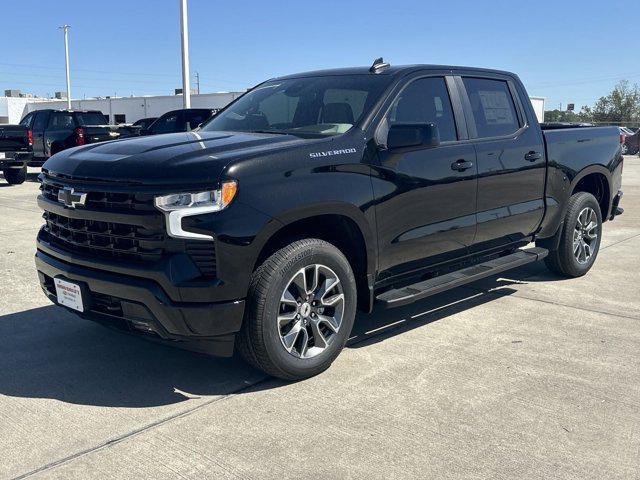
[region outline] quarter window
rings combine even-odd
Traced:
[[[430,77],[416,80],[411,83],[401,92],[392,105],[387,118],[387,122],[389,126],[396,124],[419,124],[434,123],[438,128],[441,141],[453,141],[457,139],[455,122],[450,99],[444,78],[440,77]]]
[[[516,132],[520,127],[513,99],[507,82],[499,80],[474,78],[464,78],[463,82],[470,101],[478,137],[493,137],[510,135]]]

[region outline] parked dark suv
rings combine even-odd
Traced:
[[[141,135],[152,135],[159,134],[183,132],[192,130],[196,128],[211,117],[215,110],[213,109],[205,109],[194,108],[190,109],[183,109],[167,112],[141,131]]]

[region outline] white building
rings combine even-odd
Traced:
[[[165,96],[124,97],[87,99],[81,100],[72,100],[70,108],[81,110],[98,110],[108,117],[111,124],[122,123],[132,123],[143,118],[158,117],[169,111],[183,108],[183,102],[182,95],[169,95]],[[221,109],[244,92],[225,92],[223,93],[212,93],[191,95],[191,108],[204,108]],[[67,109],[67,100],[54,101],[27,103],[25,113],[41,109]]]
[[[545,102],[545,97],[531,96],[530,99],[537,118],[540,123],[544,122]]]
[[[46,101],[46,99],[37,98],[29,97],[31,98],[23,97],[0,97],[0,124],[17,124],[28,111],[27,108],[27,104],[35,102]]]
[[[71,101],[72,109],[85,110],[99,110],[109,118],[110,123],[132,123],[143,118],[158,117],[169,111],[183,108],[182,95],[169,95],[165,96],[120,97],[110,98],[95,98]],[[0,123],[9,123],[16,124],[29,112],[42,109],[67,109],[67,100],[55,100],[36,98],[0,97]],[[211,108],[218,109],[224,107],[244,92],[225,92],[194,95],[191,96],[191,108]]]

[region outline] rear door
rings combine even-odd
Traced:
[[[419,124],[434,123],[438,127],[441,143],[438,147],[423,147],[393,150],[383,150],[379,152],[380,170],[372,178],[376,200],[376,216],[378,227],[380,279],[408,273],[439,263],[466,255],[475,235],[476,184],[477,180],[474,146],[467,139],[458,95],[452,78],[441,76],[423,76],[410,80],[392,101],[375,135],[378,139],[387,138],[379,133],[395,124]]]
[[[33,138],[33,157],[45,157],[45,142],[44,138],[45,130],[49,120],[50,112],[48,111],[35,111],[35,117],[32,124]]]
[[[539,130],[530,124],[518,96],[518,91],[514,81],[507,76],[462,76],[456,80],[467,96],[463,96],[470,137],[474,139],[478,171],[477,216],[477,231],[472,251],[477,252],[517,242],[532,234],[540,224],[544,211],[544,189],[546,168],[543,141]]]

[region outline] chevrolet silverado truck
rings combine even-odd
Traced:
[[[36,265],[42,290],[55,303],[87,319],[115,325],[179,345],[195,344],[215,355],[230,356],[236,348],[248,362],[271,375],[287,379],[303,379],[327,369],[347,342],[357,312],[405,305],[483,277],[543,259],[552,271],[569,278],[586,274],[597,258],[604,223],[620,214],[622,155],[616,127],[546,128],[540,127],[523,85],[516,75],[503,71],[447,66],[392,66],[379,60],[372,67],[319,71],[271,79],[248,91],[195,131],[114,141],[69,149],[56,154],[44,164],[38,201],[46,219],[37,237]]]
[[[26,126],[22,124],[16,125],[6,125],[0,125],[0,168],[6,181],[11,185],[23,183],[26,179],[27,169],[27,164],[31,159],[33,139],[31,130]]]

